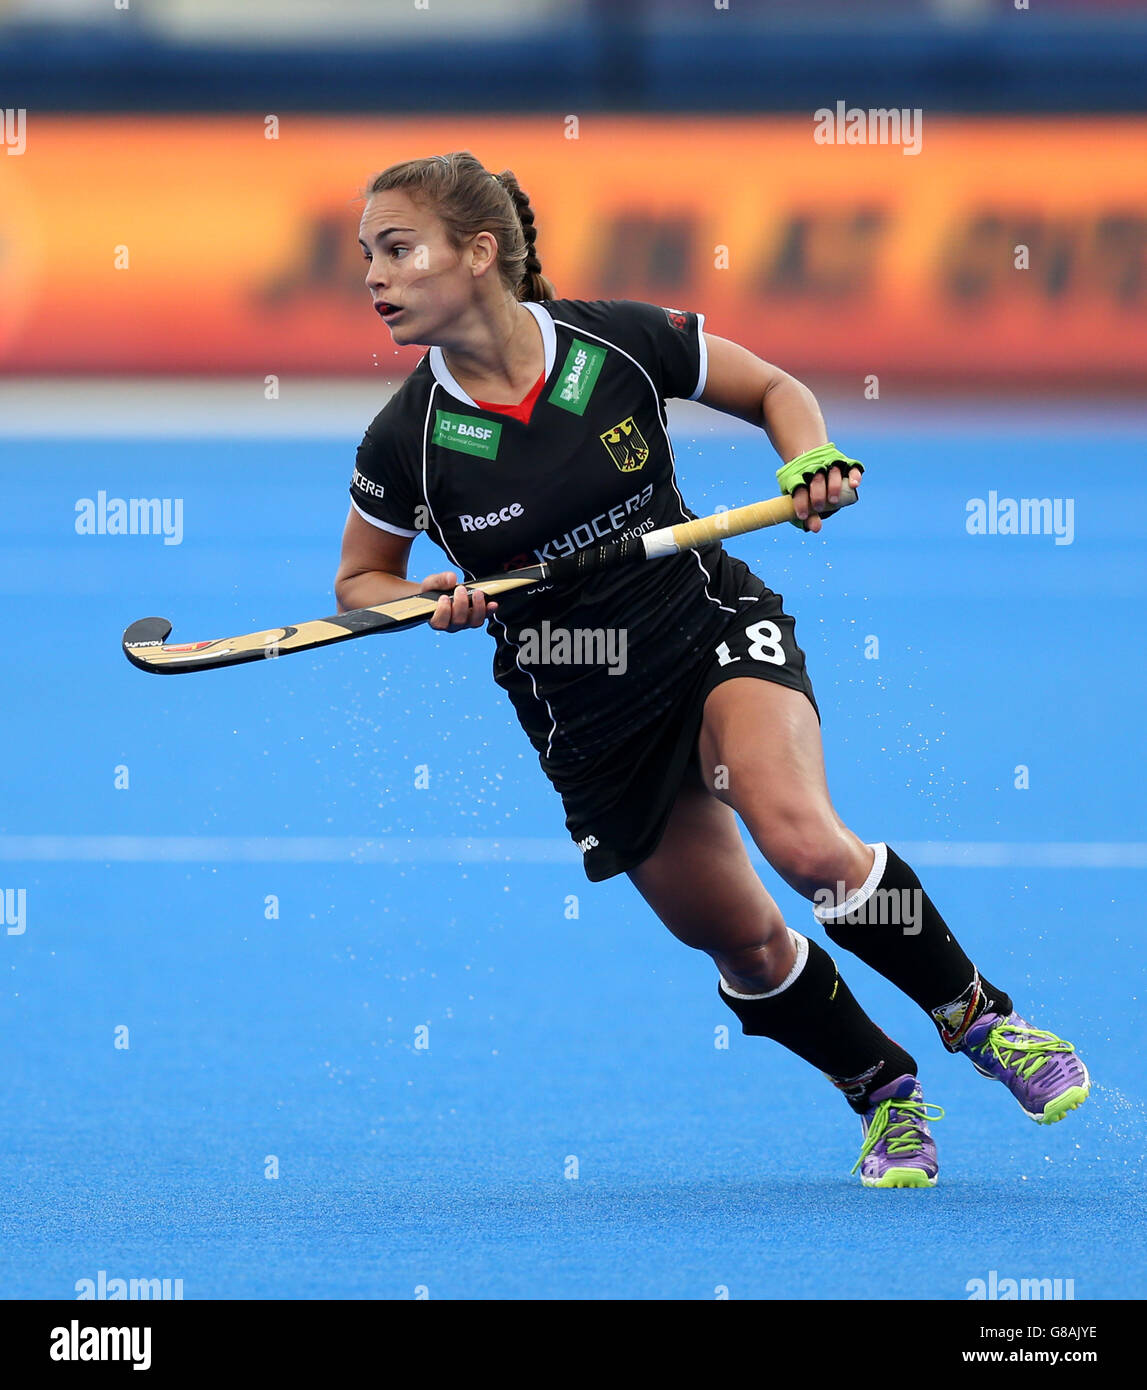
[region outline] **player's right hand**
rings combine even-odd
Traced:
[[[458,575],[451,570],[426,576],[421,584],[422,591],[453,590],[452,596],[445,592],[440,599],[435,612],[429,621],[429,626],[439,631],[452,632],[484,626],[488,616],[497,611],[497,602],[488,602],[485,594],[481,591],[470,592],[458,582]]]
[[[846,482],[855,490],[859,489],[862,477],[862,468],[851,467],[846,479],[840,465],[834,464],[827,470],[820,470],[813,477],[808,485],[799,485],[792,490],[795,515],[798,521],[804,523],[804,529],[811,533],[817,533],[822,529],[823,521],[819,513],[826,506],[838,506],[842,483]]]

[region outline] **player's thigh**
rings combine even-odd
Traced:
[[[687,778],[675,801],[665,833],[654,853],[628,875],[660,920],[685,944],[707,952],[734,953],[766,945],[784,925],[778,908],[752,866],[732,810],[707,792],[695,775]]]
[[[802,890],[809,884],[851,877],[868,855],[859,839],[842,823],[831,802],[824,765],[819,720],[804,693],[768,680],[736,677],[717,686],[707,697],[699,743],[699,756],[703,775],[714,782],[714,794],[739,814],[762,853],[786,879]]]
[[[819,722],[811,704],[802,692],[764,679],[731,678],[716,686],[706,697],[698,747],[701,771],[714,795],[739,812],[754,806],[775,808],[777,813],[796,810],[835,818],[827,784]]]
[[[805,656],[796,639],[795,620],[784,611],[781,597],[768,590],[734,619],[713,651],[709,691],[705,701],[699,751],[702,776],[713,793],[742,814],[765,815],[771,806],[774,816],[832,816],[823,761],[819,720],[806,668]]]

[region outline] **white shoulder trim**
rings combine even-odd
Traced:
[[[526,301],[523,305],[533,316],[538,324],[542,335],[544,351],[544,377],[548,380],[556,359],[556,331],[553,318],[541,304],[533,301]]]
[[[457,383],[445,361],[444,354],[440,346],[432,346],[427,354],[431,371],[436,381],[445,391],[456,399],[476,409],[481,409],[471,396]],[[540,304],[528,300],[521,305],[533,316],[539,327],[543,341],[544,355],[544,376],[548,380],[556,359],[556,332],[553,319]]]
[[[445,362],[442,348],[436,345],[431,347],[428,354],[430,367],[436,381],[448,394],[476,409],[480,408],[456,381]]]
[[[707,349],[703,328],[705,318],[704,314],[697,313],[697,328],[699,352],[699,373],[697,385],[689,400],[698,400],[702,394],[707,383],[708,362]]]
[[[417,530],[407,530],[381,520],[364,511],[352,497],[351,504],[355,511],[367,522],[377,528],[403,537],[416,538],[419,533]]]

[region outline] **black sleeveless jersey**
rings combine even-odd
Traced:
[[[701,315],[636,302],[556,300],[525,304],[541,328],[545,352],[545,380],[527,423],[479,406],[454,380],[438,347],[431,349],[369,427],[358,451],[350,492],[354,508],[372,525],[411,538],[424,530],[468,580],[693,518],[677,487],[665,408],[666,397],[698,398],[705,387],[707,365]],[[765,591],[759,580],[733,572],[719,544],[595,575],[574,586],[543,585],[502,594],[487,628],[495,638],[494,677],[507,693],[542,762],[560,765],[599,756],[668,709],[680,680],[715,644],[745,599]]]

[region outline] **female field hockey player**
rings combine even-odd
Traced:
[[[858,487],[863,467],[829,444],[818,404],[806,386],[741,347],[703,332],[703,316],[638,302],[560,300],[540,269],[534,213],[511,171],[494,175],[466,152],[394,164],[370,183],[359,231],[373,304],[397,344],[431,345],[426,355],[369,427],[358,451],[335,591],[342,612],[427,590],[445,590],[430,626],[449,633],[487,625],[495,641],[494,670],[563,805],[591,882],[625,872],[672,934],[715,960],[720,997],[750,1034],[774,1039],[828,1076],[862,1120],[861,1179],[866,1186],[931,1186],[939,1169],[915,1060],[868,1019],[822,946],[789,928],[751,865],[737,828],[738,815],[775,872],[807,899],[830,941],[860,957],[928,1012],[945,1047],[1004,1084],[1032,1120],[1050,1124],[1087,1099],[1090,1078],[1073,1045],[1027,1023],[963,951],[912,870],[886,843],[866,844],[837,817],[826,786],[817,705],[782,599],[718,543],[643,565],[597,573],[575,585],[516,589],[491,602],[458,583],[692,518],[676,485],[664,400],[687,397],[761,426],[784,463],[777,476],[805,530],[818,532],[844,481]],[[425,529],[453,567],[414,583],[406,579],[411,543]],[[537,632],[565,634],[578,664],[539,660]],[[610,644],[573,646],[579,631],[623,637],[625,661],[601,659]]]

